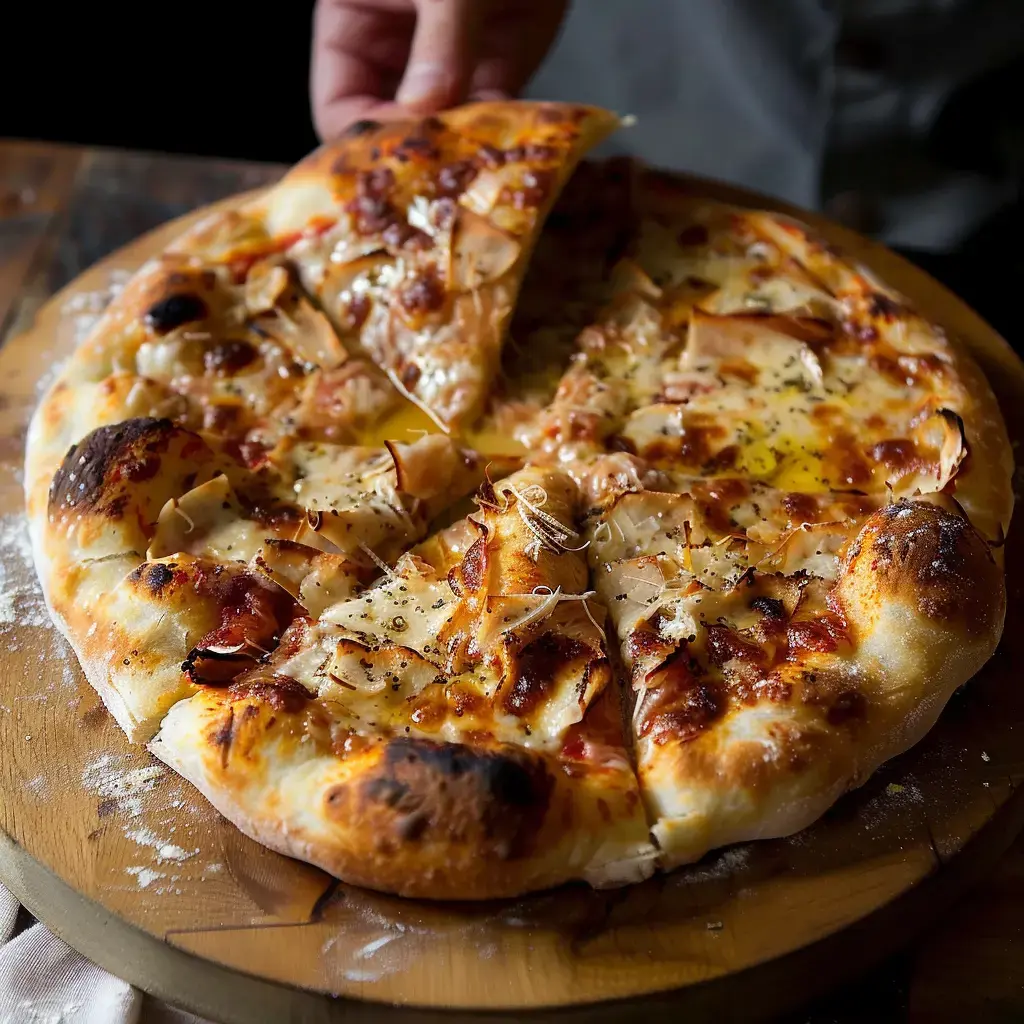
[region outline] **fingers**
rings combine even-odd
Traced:
[[[405,65],[415,25],[415,12],[411,4],[380,5],[376,7],[350,3],[346,0],[318,0],[314,13],[313,38],[310,72],[310,96],[314,125],[322,141],[335,137],[354,121],[366,118],[381,119],[394,111],[393,97]]]
[[[491,15],[482,31],[476,54],[476,62],[469,90],[471,98],[496,99],[517,96],[548,53],[556,37],[568,7],[568,0],[506,0],[492,6]]]
[[[417,111],[430,112],[464,99],[469,84],[479,40],[479,26],[488,4],[487,0],[417,0],[417,19],[407,66],[395,98],[399,103]]]

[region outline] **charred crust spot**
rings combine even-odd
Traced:
[[[286,713],[294,713],[300,710],[313,698],[303,685],[287,676],[275,676],[272,680],[255,682],[241,682],[229,687],[227,693],[232,700],[251,700],[266,704],[276,711]]]
[[[212,745],[220,751],[222,767],[226,767],[234,733],[234,709],[229,707],[227,716],[209,738]]]
[[[69,450],[51,483],[48,506],[50,514],[73,509],[83,510],[98,507],[110,485],[120,478],[136,481],[150,479],[159,469],[159,453],[165,450],[170,436],[175,429],[170,419],[137,418],[97,428]],[[112,514],[119,514],[121,509],[110,507],[103,510]]]
[[[198,295],[186,292],[171,295],[153,304],[145,313],[145,322],[153,331],[162,334],[188,323],[204,319],[207,314],[206,304]]]
[[[333,816],[343,816],[375,830],[379,843],[392,848],[406,844],[437,842],[463,847],[490,860],[504,861],[529,854],[548,810],[555,782],[541,759],[514,747],[480,751],[459,743],[441,743],[403,736],[389,742],[373,777],[359,785],[345,784],[333,787],[325,796],[325,808]]]
[[[440,156],[440,151],[436,144],[428,138],[422,135],[409,135],[401,140],[393,151],[393,156],[401,162],[406,162],[412,158],[419,158],[425,161],[437,160]]]
[[[370,780],[364,788],[365,795],[373,801],[381,803],[390,808],[397,807],[409,792],[409,786],[392,778],[385,777]]]
[[[823,670],[804,671],[802,698],[803,703],[817,708],[824,716],[827,722],[833,726],[854,726],[865,721],[868,714],[868,702],[863,693],[851,686],[849,678],[835,675]]]
[[[830,725],[839,726],[855,721],[861,721],[866,717],[867,703],[865,697],[858,691],[849,690],[841,693],[832,701],[826,713],[827,720]]]
[[[431,822],[428,815],[422,812],[412,812],[397,822],[395,829],[398,838],[403,842],[415,842],[423,836]]]
[[[913,566],[920,581],[944,580],[962,573],[965,568],[965,546],[969,545],[974,532],[967,520],[930,504],[915,503],[902,499],[880,511],[880,517],[888,528],[875,538],[874,550],[882,554],[887,563],[897,561]]]
[[[151,564],[143,575],[143,584],[154,596],[159,594],[174,578],[174,572],[166,563]]]
[[[859,544],[848,561],[854,572],[854,580],[860,580],[886,597],[903,597],[927,618],[941,622],[959,620],[970,633],[984,634],[994,629],[1005,608],[1005,581],[988,545],[966,518],[933,504],[902,499],[878,511],[859,536]]]
[[[460,743],[437,743],[430,741],[401,737],[392,741],[387,748],[385,759],[390,766],[407,765],[421,765],[444,781],[470,777],[477,783],[482,793],[498,803],[510,808],[523,808],[537,805],[543,797],[545,803],[550,787],[543,765],[526,756],[519,756],[517,752],[477,751]]]

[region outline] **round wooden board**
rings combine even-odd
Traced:
[[[0,825],[0,877],[37,917],[99,964],[158,996],[222,1021],[324,1021],[386,1015],[427,1019],[464,1009],[470,1017],[530,1009],[542,1016],[620,1019],[627,1006],[646,1016],[657,1008],[687,1009],[695,1020],[727,1015],[768,1016],[812,997],[894,948],[931,919],[1004,849],[1024,820],[1024,794],[1016,792],[1023,776],[1024,694],[1014,668],[1024,653],[1021,582],[1024,577],[1019,531],[1012,528],[1006,551],[1010,597],[1004,643],[986,669],[955,697],[930,735],[797,837],[731,848],[695,866],[629,889],[607,892],[572,887],[507,903],[447,905],[400,900],[337,883],[316,869],[273,853],[244,838],[183,781],[126,740],[83,677],[66,644],[49,624],[31,566],[22,508],[22,460],[26,424],[44,380],[75,343],[75,319],[87,303],[75,297],[107,288],[113,271],[133,269],[207,209],[151,233],[85,273],[44,307],[32,328],[0,351]],[[1003,340],[966,306],[922,272],[883,248],[809,214],[787,210],[815,224],[827,238],[862,260],[970,347],[993,382],[1013,438],[1024,438],[1024,368]],[[694,179],[693,190],[735,203],[782,208],[765,198]]]

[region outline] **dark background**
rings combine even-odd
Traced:
[[[0,64],[0,137],[28,138],[293,164],[317,145],[309,107],[308,80],[313,0],[281,0],[277,3],[183,0],[172,4],[84,3],[51,4],[32,0],[4,6],[0,26],[4,57]],[[949,164],[1024,181],[1024,56],[981,77],[948,104],[930,143]],[[1001,212],[953,254],[905,253],[963,296],[1015,344],[1024,345],[1014,308],[1017,289],[1024,285],[1024,209],[1019,202]]]
[[[50,140],[287,163],[295,162],[317,145],[309,108],[308,76],[313,0],[231,2],[227,0],[176,0],[172,3],[91,3],[78,0],[21,0],[0,5],[0,136]]]

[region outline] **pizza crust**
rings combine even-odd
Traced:
[[[469,745],[397,736],[336,753],[324,744],[332,729],[329,717],[300,693],[280,694],[269,687],[235,699],[209,691],[174,706],[149,749],[198,788],[221,813],[252,838],[284,854],[306,860],[351,883],[409,896],[436,899],[486,899],[512,896],[580,879],[599,887],[623,885],[647,878],[653,869],[654,852],[629,765],[569,773],[555,756],[510,746]]]

